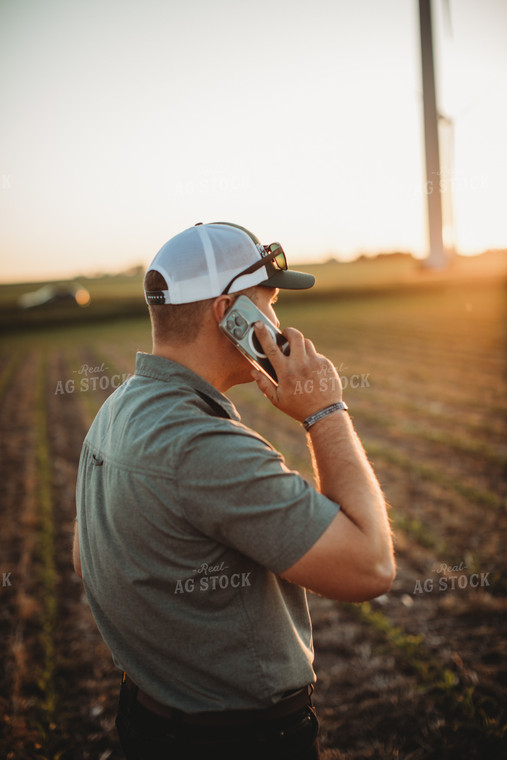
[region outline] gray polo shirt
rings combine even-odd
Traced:
[[[83,445],[77,483],[77,506],[83,579],[91,610],[116,666],[159,702],[190,712],[265,707],[279,700],[284,692],[314,681],[312,634],[305,590],[282,579],[279,574],[296,562],[318,540],[340,507],[313,489],[263,438],[242,424],[234,405],[203,378],[176,363],[154,355],[138,354],[135,374],[106,400],[92,425]]]

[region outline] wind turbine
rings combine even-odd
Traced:
[[[427,212],[429,236],[429,249],[425,262],[427,268],[442,269],[447,265],[447,256],[444,248],[443,233],[442,192],[443,183],[440,165],[439,132],[439,115],[437,107],[431,12],[431,0],[419,0],[419,10],[422,74],[425,147]]]

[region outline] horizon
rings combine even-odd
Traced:
[[[484,257],[503,259],[500,271],[507,275],[507,248],[487,249],[475,254],[467,254],[453,253],[448,260],[449,265],[444,271],[432,270],[424,267],[424,258],[415,255],[409,251],[380,251],[376,253],[361,253],[352,259],[346,259],[331,255],[325,259],[317,260],[303,260],[296,262],[295,266],[288,265],[290,269],[298,268],[309,269],[332,264],[341,265],[351,265],[369,262],[373,263],[388,260],[395,257],[412,259],[414,264],[421,265],[421,272],[445,275],[452,275],[452,263],[474,262]],[[83,272],[57,277],[50,277],[45,279],[17,280],[0,280],[0,288],[27,286],[73,283],[111,278],[135,278],[145,274],[148,265],[137,263],[123,269]]]

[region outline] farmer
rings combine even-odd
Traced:
[[[127,760],[221,758],[270,760],[318,758],[317,721],[310,699],[314,681],[312,635],[305,589],[334,599],[359,602],[387,592],[393,582],[394,560],[385,502],[343,402],[340,380],[333,365],[295,328],[284,329],[291,355],[282,354],[268,329],[256,323],[256,336],[277,373],[278,386],[251,365],[217,326],[240,293],[247,295],[270,320],[279,324],[273,308],[279,289],[311,288],[313,276],[288,270],[282,249],[274,243],[265,249],[251,233],[235,224],[215,223],[195,226],[174,237],[159,251],[145,277],[145,294],[152,322],[153,354],[138,353],[135,374],[109,397],[99,412],[83,444],[78,477],[74,567],[82,579],[95,621],[123,677],[116,725]],[[241,423],[239,414],[224,393],[232,386],[253,381],[275,407],[304,425],[312,457],[317,490],[291,469],[265,439]]]

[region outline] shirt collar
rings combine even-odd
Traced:
[[[148,377],[170,383],[178,382],[187,388],[190,387],[211,406],[215,414],[239,421],[241,418],[233,403],[215,387],[195,372],[172,360],[157,355],[138,352],[136,356],[136,375]]]

